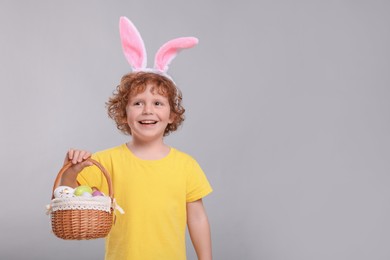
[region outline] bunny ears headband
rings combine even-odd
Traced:
[[[120,17],[120,35],[123,52],[133,71],[148,71],[164,75],[169,77],[166,72],[170,63],[182,49],[186,49],[194,47],[198,43],[198,39],[193,37],[187,37],[177,38],[169,41],[160,47],[155,56],[154,68],[146,68],[147,60],[146,50],[141,35],[131,21],[125,17]]]

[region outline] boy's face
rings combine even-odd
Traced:
[[[152,94],[151,88],[155,85],[148,83],[144,92],[138,94],[129,98],[129,101],[126,108],[127,118],[127,122],[131,130],[133,138],[136,138],[141,141],[151,141],[162,140],[166,128],[168,124],[174,122],[170,112],[170,107],[168,98],[159,94],[156,88]]]

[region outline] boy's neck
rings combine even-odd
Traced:
[[[156,160],[161,159],[165,157],[169,154],[170,150],[170,147],[165,144],[162,140],[157,142],[142,142],[138,141],[134,139],[127,143],[127,146],[135,156],[141,159],[146,160]]]

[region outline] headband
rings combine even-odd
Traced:
[[[125,56],[133,71],[146,71],[164,75],[170,78],[167,74],[168,66],[170,63],[182,49],[186,49],[194,47],[198,43],[198,39],[194,37],[187,37],[177,38],[169,41],[160,47],[155,56],[154,67],[152,68],[147,68],[147,56],[145,46],[141,36],[137,29],[127,17],[120,17],[120,23],[119,25],[121,42],[124,55]]]

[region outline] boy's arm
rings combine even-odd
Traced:
[[[65,158],[64,164],[69,163],[67,162],[71,161],[73,165],[66,171],[64,173],[61,178],[60,185],[62,185],[69,186],[74,188],[78,186],[77,183],[77,176],[80,171],[84,168],[88,166],[92,166],[91,162],[85,160],[91,156],[91,153],[87,151],[70,149],[67,154]]]
[[[210,227],[205,209],[202,202],[202,198],[198,200],[193,202],[187,203],[187,223],[190,236],[195,250],[199,260],[212,260],[211,236],[210,231]]]

